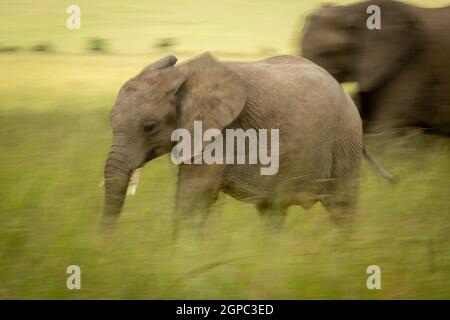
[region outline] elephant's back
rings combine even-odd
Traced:
[[[264,113],[263,117],[272,119],[273,124],[296,129],[305,134],[316,131],[327,131],[332,132],[347,127],[358,126],[362,123],[358,111],[352,100],[344,91],[338,82],[323,68],[302,57],[280,56],[253,63],[242,63],[231,66],[246,84],[249,97],[249,107],[257,108],[257,113]]]

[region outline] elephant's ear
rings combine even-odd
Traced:
[[[413,12],[410,11],[408,6],[399,2],[393,1],[383,1],[378,4],[381,10],[381,29],[370,30],[365,27],[362,36],[361,51],[356,62],[356,76],[360,87],[360,91],[366,92],[374,89],[395,72],[420,49],[423,39],[423,33],[420,22]]]
[[[244,107],[247,96],[244,84],[241,78],[225,64],[218,61],[207,52],[197,58],[179,67],[183,79],[176,94],[178,99],[178,115],[177,119],[178,127],[187,129],[192,132],[194,121],[202,121],[203,131],[211,128],[215,128],[221,131],[238,117]]]
[[[162,69],[175,65],[177,61],[176,57],[172,55],[171,55],[164,57],[157,61],[152,63],[143,69],[138,76],[142,76],[143,77],[147,75],[151,72],[153,71]]]

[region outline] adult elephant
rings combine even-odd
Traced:
[[[309,209],[317,200],[323,203],[335,221],[345,221],[355,207],[360,161],[360,157],[364,152],[362,141],[362,125],[356,106],[335,80],[322,68],[300,57],[280,56],[257,62],[220,62],[209,54],[204,54],[179,66],[174,66],[177,59],[171,55],[148,66],[137,76],[128,81],[120,90],[110,117],[113,134],[111,150],[105,166],[105,186],[106,190],[104,216],[106,220],[115,220],[122,209],[127,188],[132,172],[154,158],[172,151],[175,143],[171,138],[174,130],[183,128],[189,132],[193,131],[194,121],[202,121],[203,130],[214,129],[219,133],[229,129],[256,129],[279,129],[279,144],[266,146],[271,154],[277,147],[279,151],[279,169],[274,175],[261,175],[261,163],[251,164],[219,164],[190,164],[186,161],[179,165],[178,185],[176,199],[176,212],[178,217],[188,216],[197,211],[203,212],[204,217],[221,190],[238,199],[254,203],[262,216],[271,217],[281,224],[289,206],[297,204]],[[246,146],[247,160],[250,146]],[[229,142],[226,134],[224,145]]]
[[[447,135],[450,134],[450,76],[449,67],[450,45],[450,7],[440,8],[421,8],[399,2],[387,0],[372,0],[345,6],[323,6],[308,17],[302,37],[302,55],[325,68],[340,82],[357,81],[359,85],[359,93],[354,97],[367,130],[379,131],[385,129],[418,126],[430,129]],[[369,17],[366,9],[371,5],[378,5],[381,10],[381,29],[369,30],[365,22]]]

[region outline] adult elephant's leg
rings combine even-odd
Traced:
[[[173,237],[176,238],[180,230],[184,226],[191,226],[196,223],[201,232],[208,216],[212,205],[217,199],[222,181],[224,165],[204,165],[184,164],[179,167],[178,179],[176,195],[176,201],[174,219]]]
[[[394,79],[390,81],[377,91],[369,96],[368,100],[363,102],[369,105],[370,109],[370,117],[365,119],[365,133],[382,134],[389,136],[389,134],[402,135],[408,127],[427,122],[427,112],[426,103],[429,87],[426,80],[423,77],[422,71],[417,68],[407,68]]]
[[[273,203],[269,201],[264,201],[257,204],[257,208],[259,215],[263,222],[269,229],[278,230],[282,229],[284,225],[287,213],[287,206],[280,204]]]

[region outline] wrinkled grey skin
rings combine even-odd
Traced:
[[[319,200],[328,210],[334,221],[345,221],[355,206],[362,147],[362,124],[356,106],[335,80],[323,69],[303,58],[290,56],[280,56],[257,62],[219,62],[209,54],[205,54],[178,66],[174,66],[177,58],[169,56],[147,67],[136,77],[130,80],[121,88],[110,117],[113,134],[112,146],[105,168],[105,182],[106,192],[104,214],[105,220],[115,220],[122,209],[131,172],[154,158],[171,151],[175,143],[170,140],[171,132],[177,128],[186,128],[192,132],[194,119],[203,121],[203,132],[210,128],[224,129],[231,128],[280,129],[280,164],[278,174],[270,176],[260,176],[260,165],[179,165],[178,183],[176,197],[176,222],[182,217],[192,216],[198,210],[201,224],[207,215],[208,209],[217,198],[220,190],[237,199],[255,204],[262,216],[266,217],[276,225],[282,225],[288,206],[297,205],[309,208]]]
[[[346,6],[324,6],[308,17],[302,37],[302,55],[323,67],[340,82],[357,81],[359,85],[359,91],[354,99],[360,111],[364,124],[364,130],[370,132],[379,132],[387,129],[417,126],[429,129],[446,135],[450,134],[450,74],[449,70],[450,42],[450,7],[430,9],[420,8],[398,2],[386,0],[376,1],[371,0]],[[366,21],[369,16],[366,12],[367,6],[375,4],[381,8],[381,30],[369,30],[366,26]]]

